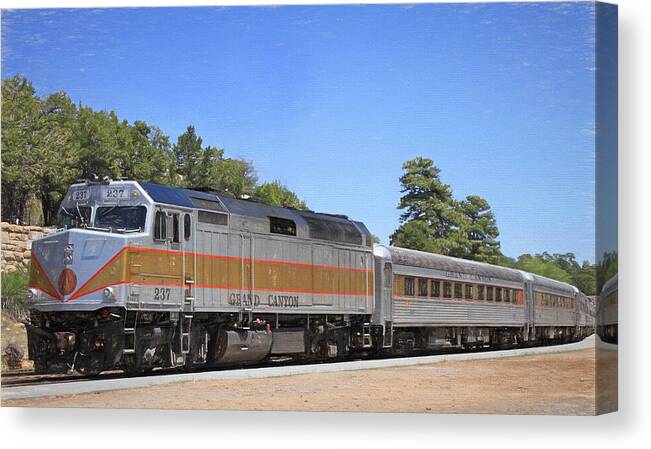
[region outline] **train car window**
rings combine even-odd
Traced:
[[[498,302],[502,302],[502,288],[498,287],[496,287],[495,290],[495,301]]]
[[[511,301],[511,290],[509,289],[505,289],[504,292],[504,301],[508,303],[512,302]]]
[[[440,281],[436,280],[432,280],[431,283],[431,296],[436,298],[440,298],[441,296],[440,285]]]
[[[418,290],[419,296],[423,297],[427,297],[428,295],[428,280],[426,279],[418,279]]]
[[[472,298],[473,300],[473,286],[470,284],[466,284],[465,287],[465,299],[471,300]]]
[[[463,297],[463,285],[460,283],[455,283],[454,286],[454,298],[457,299],[462,299]]]
[[[443,285],[443,293],[445,298],[451,298],[452,296],[452,284],[449,282],[444,282]]]
[[[154,226],[154,239],[157,240],[162,241],[166,239],[166,215],[164,211],[158,210],[155,215]]]
[[[189,214],[185,214],[184,217],[184,237],[185,241],[188,241],[191,235],[191,218]]]
[[[173,229],[172,242],[175,243],[179,243],[180,241],[180,231],[179,227],[180,227],[179,215],[180,214],[176,213],[172,215],[172,223]]]
[[[404,295],[407,296],[414,296],[415,294],[415,279],[413,278],[405,278],[404,281]]]
[[[198,220],[200,223],[204,223],[218,225],[228,225],[228,215],[220,213],[209,212],[200,210],[198,213]]]
[[[478,300],[483,301],[485,298],[485,286],[483,285],[478,285],[477,288],[477,296]]]
[[[270,223],[270,231],[271,233],[287,235],[292,236],[296,236],[296,223],[292,220],[276,217],[269,217]]]
[[[486,295],[487,301],[492,301],[494,300],[493,291],[493,287],[489,286],[487,286],[486,289]]]

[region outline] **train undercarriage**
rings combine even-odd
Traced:
[[[500,349],[563,343],[579,340],[590,334],[591,329],[575,327],[537,327],[529,330],[519,327],[403,327],[391,330],[369,324],[370,317],[363,315],[302,315],[215,313],[195,313],[148,311],[127,311],[123,308],[103,308],[95,312],[31,312],[31,324],[27,324],[29,357],[33,360],[36,373],[62,373],[74,371],[90,375],[117,369],[132,373],[146,372],[158,368],[180,368],[221,367],[251,365],[275,358],[310,361],[327,360],[341,360],[357,355],[403,355],[430,351]]]

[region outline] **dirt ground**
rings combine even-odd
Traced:
[[[549,414],[564,415],[591,415],[595,413],[595,349],[569,352],[498,359],[438,363],[420,366],[287,376],[275,378],[186,382],[153,387],[26,400],[3,401],[3,406],[121,408],[312,411],[447,413]],[[603,364],[603,369],[616,369],[616,364]]]

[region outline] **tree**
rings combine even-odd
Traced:
[[[174,184],[179,186],[191,188],[196,187],[194,184],[199,182],[198,169],[198,165],[202,156],[202,139],[196,134],[194,126],[190,125],[185,132],[178,137],[176,145],[173,148],[172,155],[175,163],[174,170]]]
[[[618,253],[615,251],[611,252],[605,252],[596,267],[596,277],[597,281],[596,286],[596,294],[599,294],[604,284],[616,274],[618,273]]]
[[[34,201],[47,205],[54,188],[77,173],[74,163],[70,159],[71,153],[70,134],[67,121],[68,114],[75,109],[64,94],[55,94],[43,102],[37,97],[30,81],[22,77],[16,76],[2,82],[2,143],[3,147],[2,180],[2,208],[3,216],[9,219],[16,218],[30,223],[27,211],[33,209]],[[46,207],[42,207],[45,217],[51,214]]]
[[[413,220],[402,224],[390,237],[391,245],[412,249],[434,253],[445,254],[445,248],[438,244],[441,242],[433,237],[431,229],[424,220]]]
[[[405,172],[400,179],[403,195],[397,208],[406,210],[401,216],[402,223],[412,220],[422,220],[429,226],[431,234],[434,238],[444,238],[448,235],[453,224],[453,216],[454,203],[450,186],[441,182],[439,176],[440,170],[434,165],[432,160],[420,157],[404,162],[402,167]]]
[[[220,191],[236,198],[240,198],[253,196],[255,187],[257,182],[257,177],[253,165],[245,160],[225,158],[220,160],[218,167],[217,185]]]
[[[298,196],[277,180],[262,184],[256,187],[254,193],[254,198],[267,204],[285,207],[290,207],[301,210],[306,210],[307,207],[304,201],[300,200]]]
[[[440,171],[430,159],[418,157],[403,164],[404,173],[400,179],[403,195],[397,208],[406,210],[401,215],[401,225],[390,237],[392,245],[458,257],[496,263],[501,256],[497,239],[499,233],[494,216],[487,201],[478,196],[469,196],[464,200],[455,202],[450,186],[442,182],[439,177]]]
[[[467,248],[468,252],[464,257],[469,259],[492,263],[497,263],[502,256],[500,250],[500,244],[498,240],[499,232],[496,222],[495,216],[486,200],[476,195],[471,195],[457,204],[463,214],[464,218],[462,222],[461,229],[467,241]]]
[[[121,176],[129,179],[146,180],[161,183],[168,181],[169,157],[169,140],[159,134],[160,130],[153,129],[142,121],[135,121],[131,127],[125,121],[120,127],[122,137],[118,143]]]
[[[572,277],[553,261],[547,259],[542,255],[531,256],[530,254],[524,254],[519,257],[516,264],[517,268],[528,272],[536,274],[563,282],[570,283],[572,282]]]
[[[55,221],[59,205],[68,189],[69,185],[79,178],[80,173],[78,167],[78,153],[79,149],[73,138],[73,129],[77,113],[77,107],[64,92],[58,92],[47,97],[42,103],[42,110],[45,116],[45,124],[48,134],[53,137],[48,144],[52,156],[47,162],[49,167],[40,183],[39,199],[41,200],[45,223],[51,223]]]

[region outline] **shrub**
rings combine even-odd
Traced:
[[[27,271],[17,271],[9,273],[2,273],[1,277],[2,301],[2,312],[18,320],[27,317],[28,308],[26,292],[28,287],[29,277]]]

